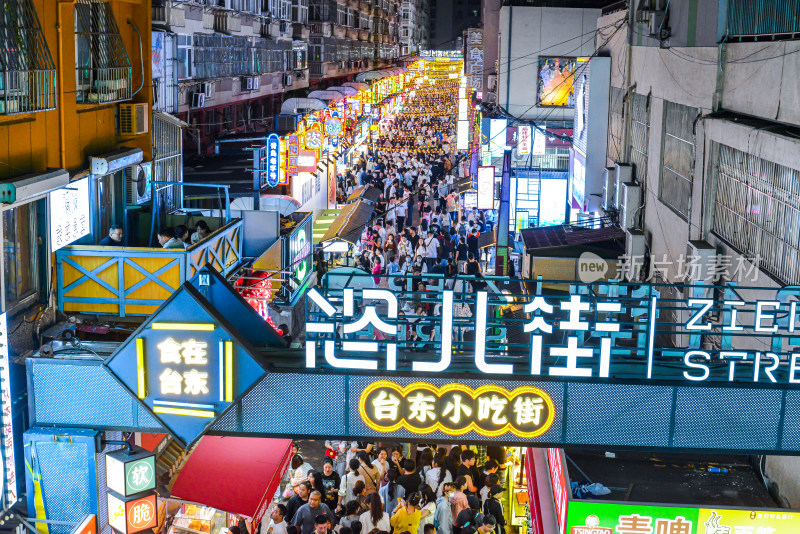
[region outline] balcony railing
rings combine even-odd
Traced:
[[[800,38],[800,0],[728,0],[726,32],[726,41],[753,40],[757,41]]]

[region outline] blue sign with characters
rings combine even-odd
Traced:
[[[109,368],[152,412],[176,437],[188,444],[195,440],[205,428],[264,375],[264,370],[254,357],[256,350],[242,334],[191,283],[186,283],[115,352],[107,363]]]
[[[269,187],[275,187],[279,183],[280,177],[280,168],[281,164],[280,157],[280,140],[277,134],[272,133],[267,138],[266,152],[267,150],[266,182]]]

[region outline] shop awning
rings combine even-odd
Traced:
[[[560,247],[571,247],[594,244],[606,241],[625,239],[625,232],[618,227],[612,226],[595,229],[583,229],[570,227],[568,232],[563,224],[529,229],[523,229],[521,233],[526,250]]]
[[[178,474],[171,492],[172,497],[252,518],[256,522],[260,520],[277,490],[291,457],[292,440],[225,436],[203,436]]]
[[[312,233],[313,237],[312,241],[314,245],[319,244],[324,236],[339,214],[343,210],[339,209],[328,209],[323,212],[322,215],[318,217],[314,220]]]
[[[346,205],[336,219],[331,225],[321,241],[323,243],[334,241],[344,241],[351,244],[355,244],[358,240],[365,226],[371,219],[374,208],[372,203],[360,199],[357,201]]]
[[[360,199],[362,199],[373,204],[378,200],[382,191],[378,188],[369,185],[365,185],[354,189],[350,196],[347,198],[346,203],[350,203]]]

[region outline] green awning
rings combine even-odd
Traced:
[[[312,234],[313,236],[312,241],[314,245],[318,245],[338,215],[343,210],[339,209],[328,209],[323,212],[321,216],[315,219]]]

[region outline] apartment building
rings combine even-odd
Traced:
[[[403,0],[401,5],[400,38],[401,55],[412,55],[417,53],[421,50],[427,49],[429,45],[430,18],[431,14],[430,0]]]
[[[207,153],[213,150],[213,140],[226,134],[271,131],[274,127],[274,120],[287,93],[302,97],[306,91],[340,84],[359,72],[383,66],[398,56],[398,3],[394,0],[259,0],[201,0],[197,1],[153,0],[153,58],[164,66],[154,70],[155,108],[174,114],[189,125],[185,138],[187,150]]]
[[[151,111],[153,92],[149,50],[151,46],[151,15],[149,0],[4,0],[0,16],[0,209],[3,250],[0,259],[0,306],[12,322],[10,344],[13,355],[32,347],[36,338],[32,333],[42,331],[54,318],[51,289],[55,270],[52,252],[69,243],[93,243],[108,234],[111,223],[128,226],[125,209],[151,192],[130,187],[134,179],[146,175],[161,180],[180,180],[180,126],[176,119]]]
[[[720,284],[737,282],[742,301],[754,294],[742,287],[784,288],[800,284],[800,104],[796,98],[800,25],[796,16],[797,2],[777,3],[759,0],[693,2],[691,0],[636,2],[630,8],[606,9],[598,21],[596,43],[611,59],[607,164],[631,186],[613,202],[621,212],[621,224],[626,227],[628,256],[645,257],[650,267],[639,275],[640,280],[686,284],[695,281]],[[795,457],[768,456],[763,461],[765,480],[788,507],[800,507],[800,464]],[[765,350],[761,347],[749,347],[747,337],[737,338],[735,350]],[[667,287],[665,298],[690,298],[678,288]],[[702,264],[702,269],[687,270],[684,266],[691,256]],[[602,179],[593,191],[586,176],[588,195],[602,195]],[[707,341],[713,350],[715,341],[712,335]],[[675,338],[677,348],[686,340]]]

